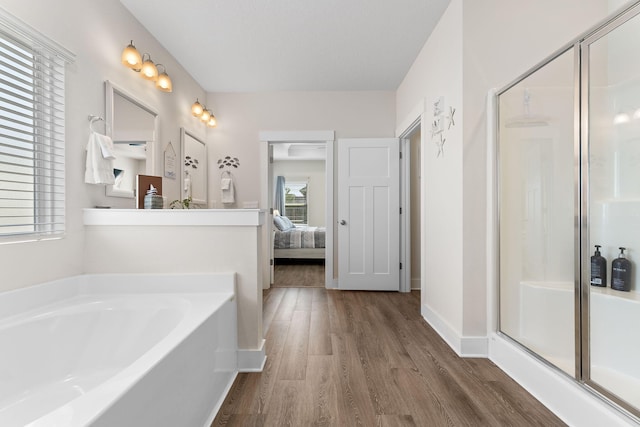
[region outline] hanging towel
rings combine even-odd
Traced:
[[[85,182],[92,184],[114,184],[115,180],[112,161],[115,157],[113,150],[113,143],[110,137],[91,131],[86,149],[87,153],[85,176]]]
[[[235,201],[234,189],[233,180],[231,174],[227,171],[223,171],[221,181],[222,203],[227,204],[234,203]]]

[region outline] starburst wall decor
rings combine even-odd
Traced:
[[[454,116],[456,111],[455,107],[449,106],[449,111],[445,114],[445,108],[444,97],[440,96],[433,104],[433,120],[431,124],[431,136],[432,140],[438,149],[437,153],[437,157],[444,156],[444,143],[447,141],[444,135],[445,131],[445,120],[447,123],[446,131],[450,130],[455,124]]]

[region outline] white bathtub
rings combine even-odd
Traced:
[[[0,294],[0,426],[190,426],[208,426],[212,421],[237,373],[237,324],[233,274],[203,275],[87,275],[70,278]]]
[[[636,407],[640,409],[640,364],[637,359],[640,352],[640,304],[640,296],[635,292],[621,292],[606,288],[591,287],[590,292],[590,350],[591,380],[612,392]],[[521,286],[521,336],[519,340],[525,345],[568,373],[574,376],[574,292],[572,283],[557,283],[523,282]]]

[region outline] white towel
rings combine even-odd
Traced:
[[[113,154],[113,142],[108,136],[102,135],[95,132],[91,132],[89,138],[86,149],[87,153],[85,176],[85,182],[92,184],[114,184],[115,180],[112,161],[115,157]]]
[[[114,153],[114,144],[111,138],[105,135],[100,134],[96,132],[92,132],[92,136],[97,139],[98,143],[100,147],[103,158],[108,159],[115,159],[116,157]]]
[[[230,172],[226,171],[222,173],[227,178],[221,178],[222,203],[225,204],[235,203],[234,187],[232,178]]]

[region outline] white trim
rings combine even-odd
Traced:
[[[421,288],[421,279],[419,278],[412,278],[411,281],[411,290],[420,290]]]
[[[270,160],[272,153],[268,141],[262,141],[259,148],[260,160],[260,173],[263,178],[261,181],[261,190],[260,207],[266,211],[266,218],[262,236],[262,246],[261,250],[264,256],[262,289],[269,289],[273,279],[273,233],[272,228],[273,218],[269,208],[272,206],[268,196],[272,193],[272,177]]]
[[[333,141],[335,138],[335,131],[259,131],[259,137],[260,141],[267,142],[308,142],[329,141]]]
[[[568,425],[583,426],[638,426],[633,420],[611,406],[566,375],[549,367],[514,344],[494,333],[489,340],[489,359],[535,397]]]
[[[84,208],[83,213],[84,226],[100,225],[119,226],[174,226],[178,225],[185,226],[237,226],[258,227],[265,223],[265,212],[258,209],[141,209],[100,209]]]
[[[402,210],[400,217],[400,251],[399,256],[402,267],[400,271],[400,277],[399,292],[406,293],[411,291],[411,271],[412,267],[411,262],[411,220],[410,197],[411,189],[410,160],[412,155],[411,148],[411,142],[409,138],[399,138],[399,146],[401,155],[400,164],[400,206]],[[414,129],[420,126],[419,122]]]
[[[411,188],[411,169],[410,162],[411,156],[416,155],[411,152],[411,146],[409,136],[417,130],[421,131],[421,144],[422,146],[423,120],[423,116],[425,109],[426,102],[423,98],[411,111],[396,130],[395,135],[399,138],[400,150],[402,154],[400,169],[401,200],[400,204],[403,213],[400,218],[400,235],[401,239],[400,256],[400,261],[403,267],[400,273],[400,281],[399,292],[410,292],[414,287],[414,281],[411,276],[411,212],[409,204]],[[419,191],[422,193],[422,186]],[[421,236],[414,236],[420,239]],[[414,289],[420,289],[420,285],[418,287]]]
[[[212,425],[215,418],[222,406],[234,383],[238,373],[235,372],[225,387],[225,389],[216,403],[213,409],[208,417],[206,422],[202,427],[209,427]]]
[[[265,341],[263,338],[259,349],[250,350],[246,349],[238,349],[237,354],[237,360],[238,372],[262,372],[266,362]]]
[[[464,337],[459,335],[457,331],[444,319],[425,304],[421,305],[421,315],[427,322],[441,337],[456,353],[460,357],[488,357],[488,346],[487,337],[480,336],[476,337]]]
[[[333,190],[334,186],[334,140],[326,140],[326,147],[325,170],[325,177],[326,199],[328,202],[325,206],[326,229],[325,244],[325,287],[329,288],[333,285],[334,279],[334,223],[334,194]]]

